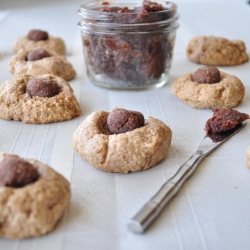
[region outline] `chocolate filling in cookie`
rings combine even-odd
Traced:
[[[199,83],[207,83],[209,84],[216,83],[220,82],[220,72],[217,67],[211,66],[207,66],[200,68],[194,72],[193,76],[193,80]]]
[[[144,117],[142,113],[135,111],[131,111],[129,110],[116,108],[109,114],[107,120],[107,124],[109,131],[113,134],[119,134],[134,130],[135,129],[144,126]]]
[[[22,187],[34,182],[39,178],[39,174],[37,169],[33,167],[33,165],[17,156],[13,155],[10,155],[6,157],[0,162],[0,186],[4,186],[13,187],[17,188]]]
[[[27,56],[27,61],[34,61],[39,60],[44,58],[52,56],[45,50],[40,48],[37,48],[37,49],[30,51]]]
[[[27,85],[26,92],[32,97],[36,96],[43,97],[52,97],[60,93],[60,88],[57,83],[53,80],[48,78],[35,78],[30,81],[29,81]]]
[[[213,117],[209,119],[206,123],[206,125],[205,129],[207,133],[219,133],[224,132],[230,130],[234,128],[240,123],[248,119],[250,119],[250,116],[247,114],[238,112],[237,110],[233,110],[228,108],[222,108],[220,109],[214,109],[213,112],[214,112]]]
[[[33,41],[37,41],[46,40],[49,38],[48,33],[45,31],[44,31],[37,29],[32,29],[34,30],[30,30],[27,36],[28,38],[29,39]]]

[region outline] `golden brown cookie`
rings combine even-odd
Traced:
[[[52,97],[32,96],[26,92],[28,83],[34,81],[35,77],[30,75],[17,75],[12,79],[5,82],[0,88],[0,118],[8,120],[19,120],[25,123],[48,123],[69,120],[80,115],[81,111],[80,107],[73,93],[73,91],[68,82],[57,76],[47,74],[39,76],[39,79],[46,79],[53,82],[57,87],[57,92],[60,92]],[[41,94],[49,92],[46,88],[39,92],[38,88],[32,86],[30,93],[37,92]]]
[[[235,76],[228,74],[224,72],[220,71],[220,81],[217,83],[207,84],[209,83],[199,83],[193,80],[193,76],[194,72],[185,75],[175,80],[172,86],[172,93],[184,102],[191,107],[199,109],[212,109],[225,107],[230,108],[237,106],[242,100],[244,96],[245,92],[245,88],[240,79]]]
[[[56,75],[68,81],[75,77],[76,73],[72,66],[63,55],[59,55],[54,52],[48,52],[49,56],[44,57],[40,59],[34,60],[27,60],[27,58],[32,52],[41,51],[41,49],[36,49],[32,51],[27,51],[20,49],[17,53],[11,60],[9,66],[9,71],[15,75],[18,74],[29,74],[35,76],[37,76],[45,74],[49,74]]]
[[[187,52],[187,56],[191,61],[202,64],[206,65],[223,66],[228,66],[239,65],[249,60],[248,55],[246,52],[246,48],[244,42],[240,40],[231,40],[231,41],[221,37],[207,36],[199,36],[192,38],[188,44],[186,52]]]
[[[247,149],[246,156],[247,154],[246,164],[250,169],[250,147],[248,147]]]
[[[36,160],[20,158],[16,155],[10,155],[6,153],[0,153],[0,165],[10,156],[18,157],[20,161],[24,161],[36,169],[39,175],[38,179],[30,183],[20,187],[15,187],[8,185],[4,185],[0,186],[0,237],[9,238],[14,238],[18,239],[41,236],[50,232],[54,229],[55,225],[69,205],[70,199],[70,184],[65,178],[47,165]],[[3,170],[1,167],[1,177],[3,177]],[[9,176],[11,174],[8,170]]]
[[[31,30],[26,36],[18,37],[14,43],[13,48],[14,52],[16,53],[21,49],[23,49],[27,51],[31,51],[37,48],[42,48],[48,51],[53,51],[58,54],[61,55],[65,55],[66,53],[66,47],[64,42],[61,38],[57,37],[49,36],[51,35],[47,34],[47,37],[44,38],[36,36],[33,35],[33,39],[30,35],[32,31],[41,32],[43,31],[37,30]],[[44,32],[42,33],[46,33],[48,32]]]
[[[167,154],[171,141],[172,133],[170,128],[158,119],[151,117],[145,120],[145,125],[128,132],[120,134],[110,134],[110,133],[107,127],[107,118],[110,112],[102,111],[97,111],[88,116],[80,125],[74,133],[72,143],[75,150],[79,155],[93,166],[104,171],[125,173],[145,170],[153,166],[164,158]]]

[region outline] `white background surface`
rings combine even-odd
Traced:
[[[196,149],[204,135],[205,121],[212,116],[211,110],[198,110],[190,108],[172,95],[171,86],[174,79],[196,69],[200,66],[187,60],[185,52],[186,46],[191,38],[198,35],[212,35],[225,37],[229,39],[243,39],[249,52],[250,48],[250,5],[245,1],[176,1],[179,7],[180,19],[180,28],[178,29],[174,56],[169,82],[163,87],[157,90],[123,91],[107,90],[95,86],[86,78],[80,33],[76,25],[78,21],[77,11],[82,1],[77,0],[65,1],[0,0],[0,84],[12,77],[8,70],[8,62],[13,55],[12,46],[16,37],[26,35],[29,30],[35,28],[46,30],[52,35],[63,38],[67,46],[67,57],[77,71],[77,77],[70,82],[82,108],[82,115],[78,118],[65,122],[42,125],[24,124],[20,122],[0,120],[0,151],[18,154],[22,156],[37,159],[50,165],[71,181],[72,195],[71,205],[53,232],[40,238],[21,240],[0,239],[0,250],[27,250],[62,249],[66,250],[95,249],[120,250],[183,249],[250,249],[250,170],[245,166],[246,150],[250,143],[250,125],[221,146],[204,160],[196,172],[167,207],[161,215],[144,235],[137,235],[128,231],[126,227],[127,222],[142,206]],[[71,145],[72,134],[80,123],[91,113],[98,110],[110,111],[116,106],[141,112],[146,116],[151,115],[163,121],[171,127],[173,134],[172,144],[166,159],[153,168],[144,172],[132,173],[127,175],[102,172],[93,168],[74,152]],[[238,76],[246,86],[246,93],[243,102],[235,109],[250,114],[250,62],[234,67],[219,67],[224,71]]]

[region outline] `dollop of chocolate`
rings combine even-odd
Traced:
[[[27,161],[17,156],[13,155],[10,155],[6,157],[0,162],[0,186],[14,187],[17,188],[25,186],[36,181],[39,177],[39,173],[37,169],[31,164]]]
[[[144,126],[144,121],[145,123],[144,117],[142,113],[136,111],[132,111],[124,109],[117,108],[112,111],[108,116],[107,121],[107,125],[110,132],[114,134],[118,134],[123,133],[134,130],[135,129]]]
[[[26,91],[31,97],[35,96],[44,97],[52,97],[60,93],[60,88],[56,82],[51,79],[47,78],[35,78],[28,82],[26,89]]]
[[[219,133],[224,132],[230,130],[234,128],[240,123],[248,119],[250,119],[250,116],[247,114],[238,112],[237,110],[233,110],[228,108],[221,108],[219,109],[214,109],[213,112],[213,117],[208,120],[207,120],[205,129],[207,133]]]
[[[27,60],[30,61],[34,61],[38,60],[48,57],[52,56],[45,50],[40,48],[39,48],[37,49],[36,49],[32,51],[29,52],[27,56]]]
[[[27,36],[28,38],[29,39],[33,41],[36,41],[47,40],[48,38],[49,37],[47,32],[45,31],[40,30],[36,29],[32,29],[34,30],[30,30]]]
[[[207,66],[200,68],[194,72],[193,76],[193,80],[199,83],[207,83],[209,84],[216,83],[220,82],[220,72],[217,67],[211,66]]]

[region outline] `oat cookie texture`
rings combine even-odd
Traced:
[[[240,40],[229,40],[225,38],[220,37],[208,36],[198,36],[190,40],[187,46],[186,53],[187,51],[187,56],[191,61],[202,64],[206,65],[223,66],[231,66],[243,64],[245,62],[249,59],[244,42]]]
[[[244,96],[245,92],[245,88],[243,84],[240,79],[235,76],[228,74],[224,72],[220,71],[220,82],[211,84],[201,83],[195,82],[193,79],[193,73],[189,73],[175,80],[172,86],[172,93],[181,100],[185,103],[191,107],[199,109],[212,109],[225,107],[226,108],[231,108],[237,106],[242,100]]]
[[[63,176],[52,169],[51,167],[36,160],[30,159],[25,159],[37,169],[40,175],[39,179],[32,183],[22,187],[17,188],[6,186],[0,186],[0,237],[17,239],[41,236],[50,232],[53,230],[56,224],[67,208],[70,201],[70,184]],[[0,162],[10,154],[5,153],[0,153]]]
[[[65,55],[66,53],[66,47],[64,42],[61,38],[57,37],[49,36],[47,40],[43,40],[35,41],[31,40],[26,36],[21,36],[23,37],[18,37],[15,41],[13,47],[14,52],[16,53],[21,49],[28,51],[31,51],[37,48],[42,48],[48,51],[53,51],[58,54],[61,55]]]
[[[76,73],[73,67],[67,60],[65,56],[57,54],[58,53],[52,52],[54,51],[48,53],[52,56],[39,59],[41,60],[29,61],[27,60],[27,56],[29,53],[29,51],[21,49],[22,50],[19,50],[17,54],[13,56],[9,64],[9,71],[15,75],[18,74],[28,74],[32,75],[37,76],[44,74],[49,74],[56,75],[68,81],[69,80],[73,79],[76,75]]]
[[[145,120],[145,124],[144,126],[122,134],[110,134],[110,133],[107,127],[107,118],[110,112],[102,111],[96,111],[90,115],[82,122],[73,135],[72,143],[75,150],[80,156],[93,166],[104,171],[125,173],[145,170],[153,166],[166,157],[169,148],[171,143],[172,132],[170,128],[161,121],[155,118],[151,117]]]
[[[47,74],[39,76],[42,78],[46,78],[51,79],[57,83],[60,88],[60,93],[52,97],[41,97],[37,96],[31,97],[26,91],[26,86],[30,80],[34,79],[34,76],[28,75],[18,75],[2,84],[0,88],[0,118],[8,120],[19,120],[25,123],[48,123],[69,120],[75,117],[80,115],[81,109],[74,95],[71,87],[68,82],[61,78],[53,75]]]

